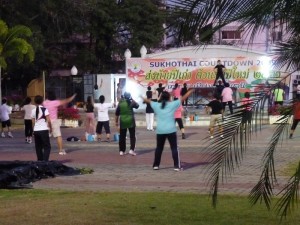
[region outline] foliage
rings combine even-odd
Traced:
[[[58,110],[58,118],[62,119],[71,120],[79,120],[80,118],[79,110],[72,107],[67,108],[63,108],[61,106]]]
[[[12,106],[16,104],[18,104],[20,107],[24,101],[24,97],[20,95],[12,95],[10,96],[5,96],[5,97],[7,100],[7,104]]]
[[[1,82],[2,79],[1,74],[1,68],[7,69],[7,60],[11,59],[15,60],[17,65],[25,61],[32,62],[34,59],[34,50],[30,44],[27,40],[32,34],[31,30],[27,27],[22,25],[16,25],[10,28],[6,24],[3,20],[0,20],[0,99],[2,99],[2,95]]]
[[[290,72],[283,80],[289,77],[294,72],[299,70],[300,54],[299,48],[300,44],[299,34],[300,34],[299,24],[300,0],[278,0],[274,1],[246,0],[242,1],[238,0],[207,1],[203,0],[170,0],[171,4],[178,13],[178,37],[177,41],[179,44],[188,42],[193,40],[201,30],[212,23],[211,29],[207,29],[205,35],[212,35],[221,28],[231,23],[239,24],[239,29],[243,30],[245,34],[250,37],[249,46],[256,35],[265,29],[270,30],[271,26],[277,27],[284,35],[285,39],[281,42],[274,44],[271,54],[276,56],[275,64],[278,70],[284,68]],[[227,179],[242,162],[243,156],[247,150],[252,132],[255,132],[262,127],[262,120],[265,110],[268,97],[268,92],[261,89],[257,88],[255,93],[251,94],[255,96],[252,104],[253,114],[253,123],[245,133],[241,131],[242,123],[241,125],[242,112],[240,108],[237,108],[234,114],[227,117],[224,126],[226,136],[224,139],[216,140],[213,144],[209,144],[206,149],[210,156],[211,164],[208,169],[209,177],[210,193],[212,197],[213,206],[217,205],[218,189],[219,185]],[[282,111],[276,110],[279,113],[283,115],[280,119],[281,123],[277,124],[269,144],[266,149],[262,162],[262,170],[260,179],[250,193],[250,199],[252,203],[263,202],[270,209],[274,192],[274,186],[276,183],[276,175],[274,154],[278,150],[277,146],[285,135],[289,128],[288,121],[291,115],[291,109],[283,109]],[[295,172],[290,179],[287,185],[283,189],[283,195],[276,207],[277,212],[283,217],[287,215],[293,207],[293,204],[297,202],[298,196],[300,163]],[[271,91],[282,81],[278,81],[270,85]]]
[[[129,225],[136,224],[151,225],[149,224],[164,225],[168,224],[177,225],[187,224],[190,225],[224,225],[228,224],[235,225],[284,225],[299,224],[299,211],[296,212],[295,218],[291,218],[281,223],[278,222],[275,215],[263,209],[263,206],[251,207],[244,197],[221,196],[220,206],[216,211],[209,206],[209,201],[207,197],[196,193],[146,192],[145,193],[127,192],[106,192],[84,191],[77,192],[71,191],[21,190],[2,190],[0,193],[1,198],[0,213],[2,224],[17,225],[15,224],[30,225],[45,224],[45,215],[56,215],[47,217],[47,223],[55,225],[62,224],[86,225],[91,224],[100,224],[111,225],[116,224]],[[66,205],[68,208],[68,213],[56,213],[66,210]],[[39,213],[32,209],[35,208],[39,208]],[[17,211],[19,216],[15,216]]]
[[[33,32],[33,45],[37,55],[34,71],[46,70],[50,71],[54,69],[69,68],[74,64],[79,68],[80,72],[100,73],[106,73],[117,72],[119,68],[115,68],[117,64],[115,62],[124,59],[123,55],[126,48],[130,48],[133,54],[139,53],[140,46],[144,45],[149,49],[159,47],[162,39],[163,31],[162,25],[164,21],[163,15],[157,6],[159,1],[149,0],[136,1],[132,0],[125,1],[89,0],[84,1],[62,0],[58,1],[54,0],[44,1],[35,0],[25,1],[20,0],[12,1],[0,0],[0,13],[2,18],[9,24],[23,24],[31,28]]]
[[[291,114],[292,112],[292,106],[290,105],[284,105],[282,106],[278,104],[279,105],[274,105],[270,107],[268,113],[269,111],[269,115],[284,115]]]

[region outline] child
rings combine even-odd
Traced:
[[[251,98],[250,99],[250,94],[249,92],[245,92],[245,93],[244,97],[245,96],[242,100],[242,105],[246,106],[244,107],[244,111],[242,119],[242,125],[245,132],[246,127],[247,123],[249,127],[251,126],[252,114],[252,108],[251,104],[253,104],[253,102]]]
[[[48,161],[49,159],[51,148],[50,142],[49,131],[49,129],[51,133],[51,125],[49,117],[49,110],[42,106],[43,101],[43,97],[38,95],[36,95],[34,101],[36,105],[37,105],[35,109],[33,109],[31,114],[32,122],[34,125],[34,132],[35,146],[37,158],[38,161]]]
[[[32,103],[31,105],[31,99],[32,98],[28,97],[25,99],[25,103],[22,109],[24,111],[25,111],[24,117],[25,133],[25,137],[26,137],[25,141],[30,144],[31,142],[32,144],[32,137],[33,131],[32,120],[31,116],[32,110],[36,108]]]
[[[175,118],[175,123],[176,121],[178,125],[182,134],[182,139],[186,139],[185,134],[184,126],[183,125],[182,114],[183,108],[181,104],[177,109],[174,114]]]
[[[85,106],[86,117],[85,124],[85,133],[87,138],[89,136],[87,135],[92,135],[93,139],[95,136],[95,126],[96,126],[95,122],[94,109],[94,105],[93,100],[91,96],[88,96],[87,98],[87,102]]]
[[[2,126],[1,137],[5,137],[4,128],[7,127],[8,135],[8,137],[13,138],[11,131],[10,132],[11,123],[9,115],[11,113],[11,109],[8,105],[7,107],[7,99],[3,98],[2,101],[2,105],[0,107],[0,119],[2,122]]]
[[[113,107],[113,103],[105,103],[105,98],[102,94],[99,98],[100,103],[98,103],[94,104],[94,107],[97,108],[98,112],[98,120],[96,128],[96,132],[98,137],[98,140],[101,141],[102,128],[104,127],[106,134],[106,141],[109,142],[110,142],[110,129],[109,120],[108,109]]]

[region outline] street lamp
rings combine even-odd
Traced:
[[[73,67],[71,69],[71,75],[75,76],[79,73],[78,72],[77,68],[73,65]]]
[[[146,54],[147,54],[147,50],[145,46],[143,45],[140,50],[141,58],[145,58]]]
[[[127,59],[131,58],[131,54],[132,55],[130,50],[128,49],[126,49],[124,53],[125,58]]]

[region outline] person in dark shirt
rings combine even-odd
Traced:
[[[221,80],[218,80],[218,85],[217,83],[215,93],[219,95],[220,97],[224,88],[224,86]]]
[[[182,88],[181,91],[180,95],[183,96],[188,92],[187,84],[185,83],[184,83]],[[182,103],[183,106],[187,106],[188,104],[188,98],[186,98]]]
[[[164,91],[165,87],[162,86],[162,83],[159,83],[159,87],[156,89],[158,93],[158,102],[160,98],[162,92]]]
[[[153,131],[154,116],[154,112],[150,104],[151,103],[145,103],[147,104],[146,107],[146,120],[147,130],[152,131]],[[148,86],[146,93],[146,95],[147,99],[148,99],[152,100],[153,94],[152,89],[151,91],[151,86]]]
[[[213,86],[215,86],[218,79],[221,78],[224,85],[226,84],[225,77],[224,79],[224,74],[226,69],[224,65],[222,65],[220,59],[219,61],[218,59],[217,64],[214,69],[214,70],[216,74],[216,76]]]
[[[220,95],[219,97],[216,93],[213,100],[207,104],[206,110],[208,114],[210,112],[211,115],[209,128],[210,130],[210,138],[213,138],[214,132],[214,127],[217,123],[219,127],[220,137],[223,138],[223,133],[222,135],[223,129],[222,124],[223,106],[220,100]]]

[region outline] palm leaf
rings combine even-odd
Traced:
[[[288,183],[283,189],[280,194],[283,194],[279,201],[276,203],[275,207],[279,215],[281,215],[281,219],[284,217],[286,217],[290,211],[294,208],[296,201],[298,198],[299,193],[300,175],[300,160],[299,162],[295,172],[291,178],[290,178]]]

